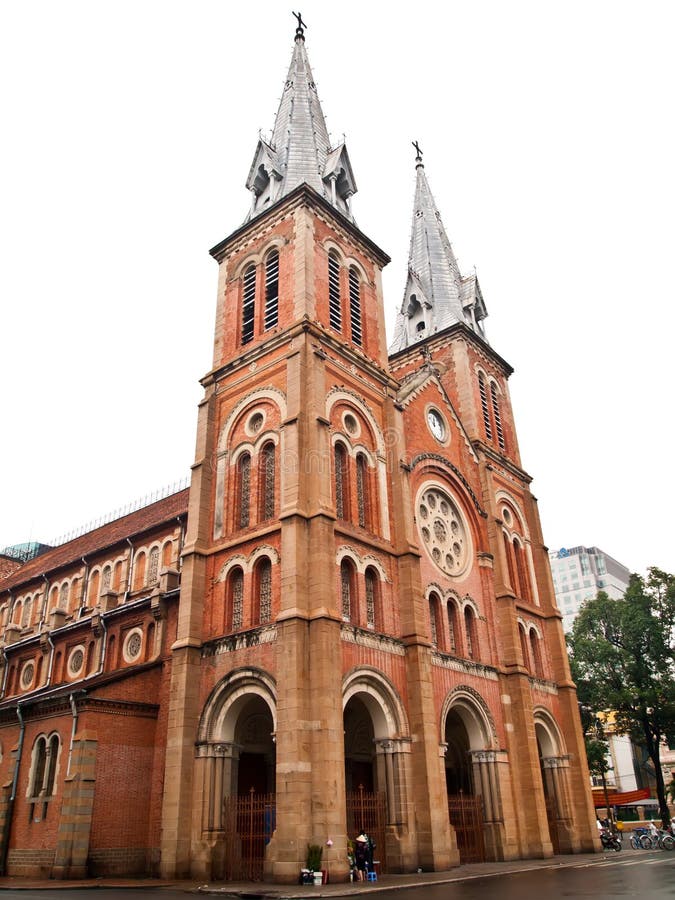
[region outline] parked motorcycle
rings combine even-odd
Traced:
[[[602,829],[599,833],[603,849],[617,852],[621,851],[622,847],[621,841],[608,829]]]

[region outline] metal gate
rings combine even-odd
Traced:
[[[369,792],[364,790],[363,786],[359,786],[358,791],[349,791],[346,795],[347,827],[348,837],[353,840],[363,829],[375,842],[374,859],[379,862],[379,873],[386,873],[385,831],[386,819],[386,797],[385,793]]]
[[[449,820],[455,830],[461,864],[485,861],[484,826],[482,804],[482,798],[478,796],[466,795],[462,793],[456,795],[448,795],[448,808]]]
[[[265,855],[265,850],[275,828],[276,820],[275,795],[257,793],[252,789],[248,795],[224,797],[223,804],[224,855],[223,876],[225,880],[237,880],[258,881],[262,880]]]

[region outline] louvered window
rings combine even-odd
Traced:
[[[340,269],[339,260],[336,254],[332,250],[329,254],[328,263],[329,297],[329,322],[331,327],[339,331],[341,330],[342,317],[341,310],[340,285]]]
[[[357,457],[356,470],[358,517],[358,522],[361,527],[367,527],[368,523],[368,482],[367,463],[364,456],[361,454]]]
[[[279,268],[279,255],[276,250],[272,250],[268,255],[266,259],[265,270],[265,305],[264,328],[268,330],[275,327],[278,323]]]
[[[245,271],[243,280],[242,321],[242,336],[241,343],[245,344],[253,340],[254,332],[255,302],[256,282],[256,270],[254,265],[250,265]]]
[[[367,568],[365,575],[366,607],[366,615],[368,627],[375,628],[376,622],[376,575],[372,568]]]
[[[228,624],[229,628],[235,631],[241,629],[243,618],[243,572],[241,568],[237,567],[229,574],[229,583],[228,600],[229,608],[227,611]]]
[[[350,310],[351,333],[352,341],[359,346],[362,345],[362,327],[361,310],[360,281],[356,268],[352,267],[349,270],[349,288]]]
[[[498,397],[496,385],[492,382],[491,387],[491,393],[492,405],[497,436],[499,446],[501,450],[505,450],[505,443],[501,420],[500,414]]]
[[[449,637],[449,649],[451,653],[457,653],[457,639],[456,635],[457,629],[457,612],[455,604],[450,600],[447,605]]]
[[[342,617],[344,621],[351,621],[352,617],[352,591],[353,587],[352,570],[352,566],[347,560],[343,560],[341,564],[341,595]]]
[[[432,644],[437,647],[438,645],[439,632],[438,613],[438,598],[436,594],[431,594],[429,600],[430,627]]]
[[[492,432],[487,394],[486,386],[484,378],[483,373],[479,374],[479,387],[482,411],[486,436],[488,440],[492,440]]]

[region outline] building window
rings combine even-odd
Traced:
[[[512,546],[510,541],[506,533],[503,533],[504,547],[508,572],[509,583],[515,594],[518,588],[516,578]]]
[[[242,332],[241,343],[245,344],[251,341],[254,335],[255,303],[256,281],[256,267],[252,264],[247,267],[243,279],[242,316]]]
[[[68,658],[67,667],[68,675],[72,678],[79,677],[82,673],[85,660],[85,649],[83,645],[79,645],[72,650]]]
[[[345,447],[339,443],[335,445],[335,482],[336,504],[336,514],[338,519],[346,519],[349,502],[347,470],[347,455]]]
[[[540,640],[534,629],[530,629],[530,644],[533,670],[536,677],[541,678],[543,677],[543,668],[540,643]]]
[[[249,453],[243,453],[240,457],[237,464],[237,506],[236,508],[238,525],[241,529],[248,527],[250,522],[250,478],[251,458]]]
[[[33,662],[27,662],[23,667],[20,680],[21,688],[25,690],[29,689],[33,683],[35,675],[35,667]]]
[[[352,563],[348,559],[343,559],[340,567],[341,589],[341,597],[342,617],[344,621],[349,622],[353,621],[354,579],[354,568]]]
[[[478,656],[478,648],[476,628],[476,618],[472,609],[467,606],[464,611],[465,636],[466,644],[467,657],[475,660]]]
[[[112,571],[112,567],[109,565],[105,565],[102,571],[101,582],[101,593],[104,594],[111,590]]]
[[[255,577],[257,596],[257,624],[264,624],[269,622],[271,618],[272,581],[271,574],[271,561],[266,557],[261,559],[256,568],[256,579]]]
[[[481,405],[485,431],[488,440],[492,440],[492,432],[485,380],[483,373],[479,373],[479,386]]]
[[[55,792],[56,773],[60,747],[60,741],[57,734],[52,734],[49,739],[43,735],[38,737],[33,747],[32,764],[32,769],[29,782],[30,812],[31,821],[38,815],[37,805],[41,803],[41,818],[46,818],[48,807],[48,802],[53,799]]]
[[[514,540],[513,545],[513,550],[515,561],[520,595],[521,599],[527,602],[531,602],[531,594],[525,558],[524,549],[518,540]]]
[[[528,671],[531,670],[530,658],[525,630],[519,623],[518,627],[521,649],[523,660],[523,665]]]
[[[123,657],[125,661],[131,663],[137,661],[141,654],[143,635],[141,629],[134,629],[126,635],[123,647]]]
[[[439,647],[439,634],[441,633],[439,617],[439,598],[435,593],[431,593],[429,597],[430,632],[431,641],[434,647]]]
[[[380,625],[379,621],[378,609],[379,605],[378,600],[378,579],[376,571],[371,566],[366,570],[365,577],[366,607],[366,616],[367,626],[374,629]]]
[[[358,454],[356,462],[357,498],[358,512],[358,522],[361,527],[368,527],[369,521],[368,471],[366,457],[362,454]]]
[[[433,486],[425,487],[418,502],[417,511],[418,527],[424,547],[436,565],[446,574],[453,576],[461,574],[470,562],[469,548],[470,544],[468,533],[463,517],[457,506],[448,494],[440,488]]]
[[[340,289],[340,267],[338,255],[334,251],[330,251],[328,258],[329,305],[329,322],[331,327],[338,331],[341,330],[342,319]]]
[[[275,327],[278,323],[279,270],[279,256],[278,252],[275,248],[267,256],[265,264],[265,302],[264,329],[268,330]]]
[[[275,506],[275,447],[274,443],[270,441],[263,446],[260,457],[259,484],[259,521],[266,521],[270,519],[274,516]]]
[[[502,451],[505,450],[505,443],[501,420],[499,406],[497,388],[493,381],[491,385],[491,398],[498,443],[499,447]]]
[[[357,271],[354,267],[350,267],[349,272],[349,288],[350,310],[351,336],[353,342],[358,345],[362,345],[362,326],[361,309],[360,286],[360,280]]]
[[[243,616],[243,570],[239,567],[235,567],[228,573],[226,596],[225,631],[235,630],[236,631],[241,629]]]
[[[457,609],[455,604],[451,599],[447,604],[448,633],[449,635],[449,651],[454,654],[458,653],[457,633],[458,635],[457,613]]]

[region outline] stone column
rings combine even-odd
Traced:
[[[551,806],[551,815],[549,819],[549,827],[557,829],[557,837],[560,853],[572,852],[574,843],[572,835],[567,780],[568,759],[564,756],[542,757],[542,764],[545,794]]]

